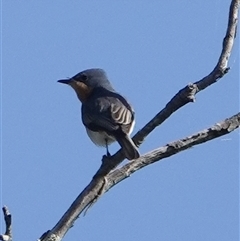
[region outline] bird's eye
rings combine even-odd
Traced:
[[[85,74],[81,74],[81,80],[86,81],[88,78],[89,77]]]

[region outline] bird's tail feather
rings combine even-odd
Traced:
[[[121,147],[122,147],[124,155],[125,155],[128,160],[131,160],[136,159],[140,157],[140,155],[137,148],[131,138],[127,135],[123,136],[122,136],[118,138],[116,138]]]

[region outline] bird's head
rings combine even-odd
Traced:
[[[70,85],[75,91],[77,95],[81,102],[83,102],[86,100],[93,90],[95,88],[101,87],[111,91],[115,91],[114,90],[110,83],[104,70],[100,69],[88,69],[83,71],[68,79],[66,79],[58,80],[59,83],[62,83]]]

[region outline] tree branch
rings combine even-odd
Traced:
[[[154,130],[157,126],[161,124],[173,113],[185,105],[191,102],[195,102],[195,95],[199,92],[203,90],[214,83],[219,79],[223,77],[229,70],[227,66],[236,35],[237,31],[238,13],[238,9],[240,4],[240,0],[232,0],[230,7],[229,14],[228,25],[225,37],[224,36],[222,50],[218,61],[212,72],[208,75],[200,80],[192,84],[192,82],[178,92],[160,112],[148,123],[134,136],[134,141],[138,144],[142,143],[147,135]]]
[[[12,220],[11,215],[7,207],[5,205],[2,209],[4,216],[4,217],[6,228],[5,234],[1,234],[0,236],[0,240],[5,241],[12,241]]]
[[[121,150],[109,158],[103,157],[101,166],[89,184],[79,195],[53,229],[45,233],[39,240],[52,240],[61,240],[68,230],[72,227],[74,222],[84,210],[86,208],[94,203],[101,195],[119,182],[127,177],[132,173],[144,167],[157,161],[170,156],[186,149],[190,147],[204,142],[228,133],[232,131],[239,126],[239,113],[223,122],[215,125],[215,126],[191,136],[169,144],[167,146],[159,148],[127,164],[121,168],[112,172],[124,159],[124,157]],[[224,37],[222,50],[218,61],[212,72],[208,75],[200,80],[181,89],[158,114],[141,129],[133,138],[134,142],[139,146],[144,141],[145,137],[161,124],[176,111],[188,103],[195,101],[195,95],[199,92],[216,82],[221,78],[229,71],[228,62],[236,35],[237,25],[238,11],[240,0],[232,0],[230,7],[228,25],[225,37]]]
[[[234,41],[236,37],[237,31],[238,15],[238,11],[240,3],[240,1],[238,0],[232,0],[229,12],[228,25],[225,37],[224,36],[222,47],[222,51],[220,55],[219,59],[215,67],[211,73],[207,76],[202,79],[201,80],[194,83],[198,86],[198,91],[200,91],[204,89],[214,83],[219,79],[223,77],[228,72],[230,68],[228,66],[227,68],[229,58],[231,53]]]
[[[154,163],[163,159],[171,156],[179,152],[183,151],[196,145],[198,145],[211,140],[227,134],[231,132],[240,126],[240,113],[239,113],[221,122],[217,123],[213,126],[209,128],[192,135],[176,141],[168,144],[165,146],[156,149],[142,156],[138,159],[128,163],[122,167],[108,174],[106,178],[107,179],[106,183],[108,184],[105,188],[105,192],[121,181],[125,179],[135,172],[142,168]]]

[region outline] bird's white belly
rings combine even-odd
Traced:
[[[108,144],[108,145],[115,141],[116,141],[114,137],[113,136],[109,136],[106,132],[96,132],[92,131],[87,128],[86,129],[87,133],[89,137],[92,141],[95,144],[99,146],[106,146],[106,144]],[[107,140],[107,143],[106,142]]]

